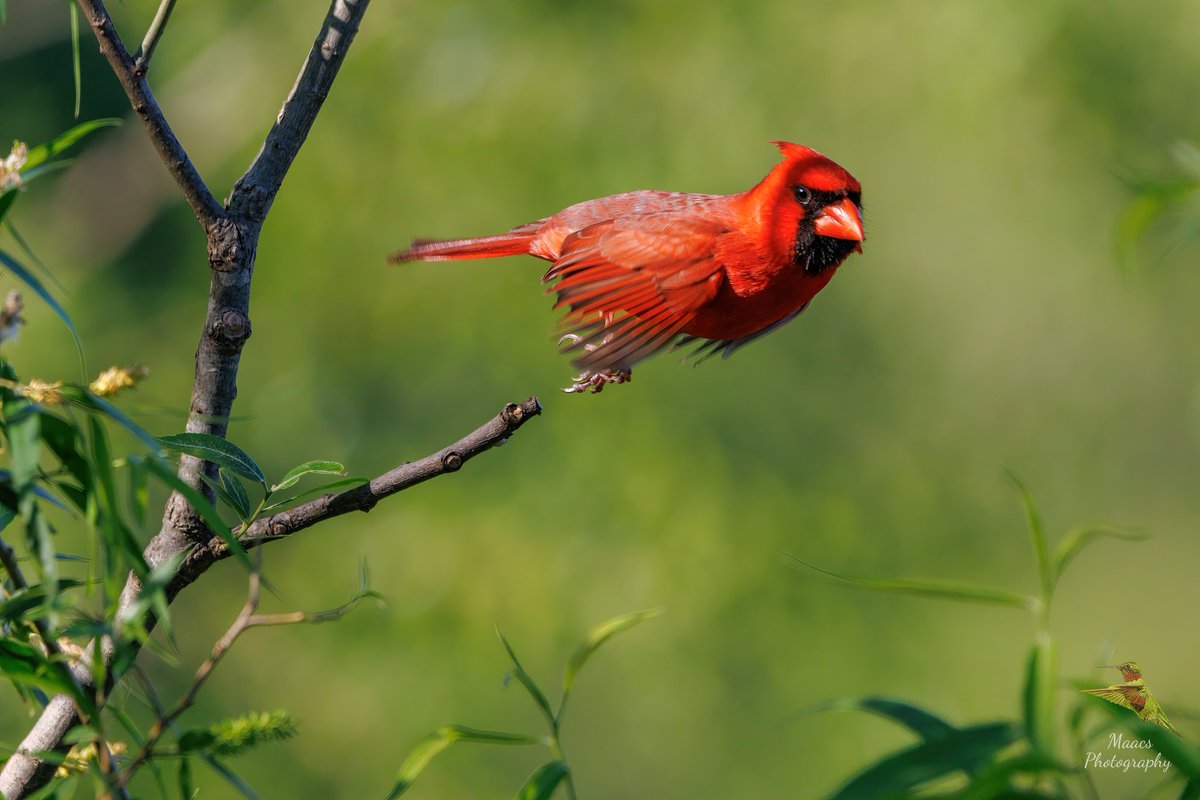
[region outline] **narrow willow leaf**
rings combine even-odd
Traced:
[[[14,204],[19,193],[19,190],[14,188],[7,191],[0,195],[0,221],[3,221]]]
[[[657,608],[631,612],[608,620],[594,627],[569,659],[564,671],[563,686],[563,693],[557,717],[561,721],[563,710],[578,673],[591,656],[612,637],[662,613],[662,609]]]
[[[107,127],[118,126],[122,121],[118,118],[102,118],[84,122],[76,125],[48,142],[32,147],[28,151],[23,173],[36,167],[63,152],[84,138],[97,130]]]
[[[1109,538],[1125,541],[1144,541],[1151,537],[1147,534],[1111,526],[1086,526],[1073,529],[1067,533],[1057,546],[1053,560],[1055,582],[1060,578],[1068,564],[1087,547],[1100,539]]]
[[[513,674],[526,690],[537,705],[552,728],[556,725],[556,717],[545,695],[532,678],[523,668],[509,642],[497,627],[497,633],[508,655],[514,666]]]
[[[19,496],[31,491],[38,474],[38,466],[41,453],[41,414],[35,405],[24,399],[14,399],[4,404],[4,415],[6,423],[12,488]]]
[[[907,702],[890,698],[874,696],[867,696],[858,698],[841,698],[828,701],[800,714],[802,716],[833,710],[858,710],[876,714],[906,727],[927,742],[947,736],[955,731],[956,727],[929,711]]]
[[[231,505],[242,520],[246,520],[251,514],[251,507],[249,498],[240,481],[222,466],[219,472],[220,484]]]
[[[216,536],[220,538],[247,571],[253,571],[254,567],[242,543],[238,541],[212,504],[198,490],[182,481],[178,476],[167,464],[156,458],[150,457],[144,462],[148,469],[160,480],[172,489],[180,493],[203,519]]]
[[[91,475],[87,460],[82,451],[82,443],[76,427],[57,415],[47,413],[42,415],[41,426],[41,436],[43,441],[67,471],[84,487],[91,486]]]
[[[304,491],[286,499],[274,502],[264,508],[264,511],[269,511],[318,496],[335,492],[335,490],[344,490],[370,482],[367,477],[347,477],[324,484]]]
[[[569,773],[569,767],[565,762],[556,760],[545,764],[536,769],[520,790],[514,795],[514,800],[549,800],[559,785]]]
[[[52,693],[64,694],[74,699],[89,717],[93,716],[95,708],[92,698],[81,691],[73,679],[68,668],[60,662],[53,661],[30,645],[12,638],[0,638],[0,673],[13,682],[40,688]]]
[[[212,755],[201,753],[197,756],[240,793],[249,800],[258,800],[259,796],[248,784],[221,761]]]
[[[999,722],[959,728],[952,735],[919,744],[885,757],[859,773],[830,796],[830,800],[876,800],[883,797],[908,797],[921,785],[990,759],[1020,737],[1019,727],[1007,722]]]
[[[28,243],[11,221],[5,221],[4,226],[16,242],[24,255],[53,287],[61,294],[68,294],[67,290],[57,279]],[[55,171],[68,165],[68,160],[45,165],[34,170],[32,174],[22,174],[23,181],[27,184],[31,180],[44,172]]]
[[[1023,710],[1026,735],[1033,751],[1052,759],[1055,751],[1056,725],[1056,692],[1057,688],[1055,654],[1051,637],[1046,632],[1040,632],[1030,653],[1023,692]]]
[[[1041,590],[1041,596],[1047,604],[1052,595],[1054,586],[1054,574],[1049,555],[1046,534],[1031,491],[1012,470],[1005,468],[1006,473],[1020,495],[1025,512],[1027,525],[1031,546],[1034,552]]]
[[[158,437],[157,441],[166,448],[204,459],[227,469],[236,474],[258,482],[266,487],[266,479],[261,469],[247,453],[226,439],[212,434],[185,432],[169,436]]]
[[[180,792],[180,797],[186,800],[191,800],[194,796],[194,786],[191,768],[191,759],[185,757],[180,760],[178,775],[178,784]]]
[[[272,493],[288,488],[296,484],[303,476],[311,474],[336,475],[345,475],[345,468],[340,462],[327,460],[313,460],[297,466],[290,470],[279,483],[269,488]]]
[[[1068,795],[1057,793],[1050,794],[1034,789],[1015,788],[1014,783],[1019,786],[1036,785],[1040,779],[1059,778],[1078,772],[1076,768],[1058,762],[1036,753],[1022,753],[998,761],[987,770],[972,778],[968,785],[959,791],[936,796],[945,800],[1033,800],[1066,800]],[[1019,781],[1013,781],[1017,776],[1023,776]]]
[[[1009,591],[952,582],[926,579],[919,580],[902,578],[880,579],[846,576],[823,569],[788,554],[783,554],[792,564],[823,575],[837,582],[860,589],[891,594],[920,596],[1006,606],[1034,610],[1039,606],[1037,598]]]
[[[387,796],[387,800],[393,800],[403,794],[431,761],[452,744],[459,741],[499,745],[533,745],[542,744],[542,740],[537,737],[521,734],[483,730],[450,724],[432,732],[425,737],[410,751],[398,771],[393,787]]]
[[[95,395],[85,388],[68,384],[61,388],[62,395],[74,404],[93,412],[97,412],[106,416],[123,427],[144,443],[155,455],[161,451],[161,446],[154,436],[129,418],[126,414],[105,399]]]
[[[56,314],[63,322],[72,336],[79,359],[82,371],[84,363],[83,347],[76,328],[73,322],[63,307],[32,273],[22,264],[7,252],[0,250],[0,264],[9,270],[21,281],[31,288]]]
[[[36,614],[41,612],[50,594],[55,594],[85,585],[82,581],[71,579],[59,579],[53,592],[47,593],[43,584],[37,584],[24,588],[15,590],[4,600],[0,604],[0,622],[9,623],[17,622],[31,614]]]
[[[75,0],[68,0],[70,11],[70,25],[72,45],[72,60],[75,94],[74,116],[77,120],[80,114],[81,98],[81,77],[78,9]]]

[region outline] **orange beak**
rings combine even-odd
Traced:
[[[864,235],[861,217],[858,208],[848,197],[841,201],[825,206],[814,220],[814,230],[817,235],[860,242],[864,240]],[[861,244],[857,249],[861,251]]]

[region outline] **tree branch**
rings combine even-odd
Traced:
[[[100,51],[107,59],[130,101],[133,110],[142,121],[148,135],[197,217],[206,229],[224,213],[222,207],[212,195],[165,118],[144,77],[137,68],[117,33],[102,0],[76,0],[87,17],[100,45]]]
[[[381,500],[437,476],[459,470],[467,461],[493,447],[504,443],[531,418],[540,414],[542,409],[537,397],[531,396],[522,403],[510,403],[495,417],[455,443],[416,461],[404,463],[362,485],[338,494],[329,494],[254,522],[239,539],[247,549],[282,539],[319,523],[352,511],[368,512]],[[186,582],[173,590],[179,591],[215,562],[231,555],[224,543],[215,537],[207,545],[192,552],[181,567],[176,580]]]
[[[523,402],[507,404],[497,415],[454,443],[416,461],[402,464],[362,485],[338,494],[327,495],[256,521],[240,538],[247,549],[280,540],[326,520],[353,511],[369,511],[382,499],[441,475],[458,471],[468,461],[488,450],[504,443],[530,419],[540,414],[542,408],[536,397],[532,396]],[[36,757],[35,752],[56,749],[67,731],[78,722],[77,711],[69,699],[59,694],[53,699],[0,776],[0,793],[10,800],[15,800],[44,784],[53,774],[55,766]],[[231,555],[219,538],[213,537],[191,551],[166,589],[169,602],[217,562]],[[253,625],[310,621],[293,614],[252,619]],[[92,678],[84,665],[86,658],[71,664],[76,678],[90,687]],[[128,583],[122,598],[137,597]],[[152,629],[155,619],[147,619],[147,628]]]
[[[291,165],[304,142],[324,102],[356,33],[369,0],[334,0],[293,87],[261,149],[247,170],[235,184],[229,204],[230,211],[237,216],[259,221],[265,217]]]
[[[147,83],[119,37],[102,0],[76,0],[90,22],[103,52],[166,166],[205,229],[212,272],[206,318],[196,355],[196,366],[187,431],[225,436],[233,403],[241,351],[250,334],[249,304],[250,286],[261,226],[274,198],[322,106],[361,21],[369,0],[333,0],[294,86],[260,152],[232,191],[228,213],[214,198],[166,120]],[[9,800],[17,800],[49,782],[56,767],[37,756],[40,751],[64,749],[63,736],[79,721],[72,701],[61,695],[54,696],[18,749],[0,771],[0,792]],[[210,544],[213,536],[179,493],[172,493],[165,506],[162,527],[144,550],[145,561],[154,568],[181,551]],[[186,455],[180,461],[180,478],[211,497],[211,491],[201,479],[201,471],[215,468]],[[118,617],[126,616],[143,587],[137,577],[130,574],[121,596]],[[73,674],[85,689],[96,689],[90,670],[81,661],[71,665]],[[112,641],[99,641],[105,663],[112,663]],[[150,630],[156,621],[151,614],[145,621]],[[107,671],[108,682],[120,678]]]
[[[149,62],[165,29],[167,23],[176,3],[176,0],[162,0],[160,5],[149,27],[137,54],[134,58],[135,73],[140,76],[145,75],[148,69]]]

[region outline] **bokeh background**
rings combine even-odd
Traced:
[[[189,718],[199,724],[250,709],[287,708],[300,720],[301,736],[233,763],[265,797],[382,797],[407,749],[444,722],[539,732],[539,718],[518,687],[501,688],[507,663],[494,630],[503,629],[534,676],[554,687],[566,656],[589,626],[621,612],[662,605],[666,612],[605,647],[580,678],[562,740],[584,798],[815,797],[910,737],[882,720],[848,713],[789,719],[828,697],[881,693],[911,699],[962,723],[1015,715],[1032,622],[1018,611],[861,594],[792,570],[782,551],[847,574],[930,576],[1029,591],[1036,585],[1020,505],[1000,466],[1008,465],[1032,487],[1053,535],[1089,520],[1140,525],[1153,540],[1090,549],[1064,578],[1053,614],[1063,675],[1116,679],[1093,668],[1105,658],[1139,659],[1167,710],[1200,705],[1197,638],[1200,439],[1200,280],[1194,247],[1123,272],[1114,255],[1114,225],[1130,195],[1118,176],[1166,171],[1170,146],[1200,131],[1200,5],[1179,0],[1038,3],[528,2],[446,1],[374,4],[315,129],[277,199],[261,241],[232,437],[276,476],[303,459],[336,458],[366,476],[444,446],[515,399],[538,393],[545,415],[461,472],[268,548],[265,567],[284,598],[272,607],[318,609],[343,601],[365,556],[387,608],[364,608],[335,625],[253,631],[235,647]],[[844,164],[863,182],[868,242],[799,321],[728,359],[692,368],[663,356],[638,369],[633,383],[591,398],[558,394],[571,371],[552,345],[554,318],[534,259],[387,268],[383,256],[414,238],[494,233],[583,199],[640,187],[726,193],[750,187],[775,163],[774,138],[806,142]],[[143,361],[153,375],[123,406],[159,435],[182,430],[209,275],[200,232],[135,121],[89,139],[72,169],[38,183],[18,207],[14,221],[61,281],[93,367]],[[180,3],[151,69],[154,91],[215,193],[222,197],[259,147],[327,9],[321,1]],[[0,39],[0,140],[42,141],[72,125],[73,90],[67,5],[13,0]],[[144,660],[168,697],[180,690],[244,599],[244,573],[225,563],[175,603],[179,666]],[[410,793],[413,798],[510,797],[543,753],[462,745],[434,762]],[[24,376],[77,378],[70,337],[32,298],[22,341],[5,349]],[[125,99],[84,29],[82,118],[128,114]],[[158,3],[132,0],[111,7],[126,41],[138,42]],[[0,740],[13,745],[29,724],[13,693],[0,694]],[[1096,775],[1106,797],[1141,796],[1147,778]],[[218,776],[200,774],[201,797],[233,796]]]

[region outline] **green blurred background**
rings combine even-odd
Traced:
[[[518,687],[500,687],[507,663],[494,631],[500,626],[534,675],[553,687],[568,653],[589,626],[617,613],[659,605],[667,611],[604,648],[579,680],[562,740],[584,798],[815,797],[909,737],[882,720],[845,713],[788,721],[792,714],[828,697],[879,693],[909,698],[962,723],[1015,714],[1032,623],[1017,611],[859,594],[788,568],[781,551],[850,574],[924,575],[1032,591],[1035,581],[1019,504],[999,465],[1008,465],[1030,483],[1053,533],[1087,520],[1136,524],[1155,535],[1147,544],[1108,543],[1086,553],[1065,577],[1053,616],[1065,676],[1094,676],[1100,658],[1139,659],[1167,710],[1200,704],[1196,635],[1200,446],[1200,278],[1193,249],[1124,276],[1114,258],[1113,225],[1129,196],[1117,175],[1165,169],[1171,143],[1200,131],[1200,3],[1177,1],[798,3],[377,1],[263,231],[232,437],[276,476],[306,458],[339,458],[356,474],[372,475],[441,447],[515,400],[536,392],[546,409],[503,449],[363,514],[336,520],[267,549],[265,567],[284,598],[271,607],[317,609],[343,601],[365,556],[388,608],[365,608],[334,625],[252,631],[214,675],[192,722],[283,706],[301,721],[300,738],[233,763],[265,797],[380,797],[417,739],[442,723],[540,731],[538,717]],[[750,187],[775,163],[774,138],[809,143],[849,168],[864,185],[868,242],[799,321],[730,358],[693,369],[665,356],[639,367],[634,384],[584,398],[558,394],[571,371],[551,341],[555,317],[532,259],[387,268],[383,256],[414,238],[493,233],[591,197],[643,187],[725,193]],[[32,188],[14,220],[63,283],[92,368],[141,360],[153,376],[122,404],[159,435],[182,430],[209,273],[200,232],[135,121],[90,139],[73,168]],[[157,96],[215,193],[223,198],[267,131],[327,8],[323,2],[180,2],[150,74]],[[73,94],[67,4],[12,1],[0,40],[0,140],[42,141],[72,125]],[[227,562],[176,602],[180,667],[144,659],[168,698],[177,693],[244,600],[244,573]],[[434,762],[410,793],[413,798],[508,798],[543,755],[529,750],[460,746]],[[69,335],[31,298],[24,337],[5,351],[24,376],[77,378]],[[127,103],[84,29],[82,119],[127,114]],[[127,41],[137,43],[158,3],[130,0],[111,9]],[[14,744],[29,724],[13,693],[0,693],[0,739]],[[1140,796],[1147,778],[1097,775],[1105,797]],[[218,777],[204,773],[201,797],[233,796]]]

